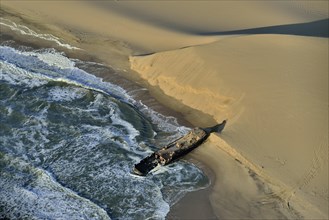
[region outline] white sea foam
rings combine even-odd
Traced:
[[[150,118],[151,121],[159,127],[159,129],[170,132],[174,132],[179,136],[187,133],[189,129],[183,126],[179,126],[176,118],[172,117],[165,116],[155,111],[143,104],[140,100],[138,101],[135,100],[123,89],[120,86],[114,85],[108,82],[103,82],[102,79],[88,73],[82,70],[75,67],[75,62],[69,59],[62,54],[54,51],[43,51],[42,53],[32,52],[22,52],[15,50],[14,53],[19,53],[24,55],[35,56],[40,60],[52,66],[55,66],[61,69],[65,70],[62,74],[46,76],[48,75],[38,76],[41,78],[47,78],[68,83],[102,92],[109,93],[129,102],[136,106],[140,111]],[[5,48],[11,50],[13,49],[7,48]]]
[[[129,132],[128,137],[126,140],[130,146],[136,143],[131,143],[131,141],[135,142],[135,138],[139,135],[140,135],[140,132],[133,127],[133,125],[126,121],[122,119],[119,115],[120,114],[113,114],[111,117],[111,118],[113,125],[123,125],[127,130]]]
[[[49,99],[53,101],[70,101],[81,98],[85,95],[86,95],[86,90],[82,88],[78,87],[61,87],[55,86],[50,89],[48,93],[49,95]]]
[[[58,67],[62,69],[73,68],[75,65],[75,63],[68,58],[64,56],[64,54],[57,52],[53,50],[42,50],[44,51],[36,52],[19,52],[24,55],[35,56],[39,58],[39,60],[40,60],[50,65],[50,66],[54,66]]]
[[[134,105],[144,114],[151,118],[152,123],[156,124],[160,130],[166,131],[169,132],[174,132],[177,136],[181,136],[186,134],[190,129],[184,126],[180,126],[178,123],[176,118],[174,117],[169,116],[165,116],[159,113],[148,107],[139,100],[138,101],[134,101]]]
[[[95,204],[89,200],[81,197],[71,190],[64,187],[54,180],[50,173],[41,169],[32,167],[30,164],[16,158],[11,158],[5,155],[1,158],[2,162],[6,163],[8,168],[10,167],[11,172],[10,174],[5,170],[2,171],[0,175],[0,205],[3,209],[0,213],[0,218],[5,218],[15,219],[19,218],[28,219],[67,219],[69,215],[69,219],[110,219],[105,210]],[[15,175],[13,175],[13,170],[17,171]],[[19,177],[24,174],[26,178]]]
[[[13,111],[13,110],[10,106],[8,107],[7,108],[7,116],[11,116],[11,115]]]
[[[139,100],[137,101],[135,100],[122,88],[120,86],[114,85],[108,82],[103,82],[103,80],[82,70],[75,67],[75,63],[71,60],[64,56],[63,54],[52,51],[50,53],[44,52],[40,53],[34,52],[21,52],[8,47],[0,47],[0,52],[7,54],[9,53],[8,57],[12,57],[11,53],[16,53],[21,54],[27,56],[33,56],[37,59],[52,66],[58,67],[63,70],[59,73],[51,73],[47,72],[46,74],[34,73],[24,70],[26,74],[33,75],[38,78],[43,79],[53,80],[60,81],[79,86],[83,87],[104,93],[113,95],[133,104],[135,106],[144,114],[149,117],[153,124],[156,124],[161,130],[175,133],[175,135],[180,136],[185,134],[190,130],[186,127],[178,125],[177,118],[165,116],[159,113],[148,107]],[[133,132],[131,135],[137,136],[139,134],[137,132]]]
[[[59,104],[61,108],[80,119],[91,118],[97,123],[90,124],[81,122],[78,126],[60,127],[61,134],[65,136],[67,132],[73,133],[52,145],[47,145],[49,138],[56,134],[49,130],[49,106],[40,106],[35,113],[26,120],[25,129],[17,129],[9,136],[3,137],[1,141],[8,149],[15,148],[13,153],[26,161],[41,164],[43,160],[51,160],[51,169],[62,181],[70,182],[84,193],[101,201],[118,201],[109,207],[109,203],[102,204],[103,209],[108,208],[117,214],[122,219],[144,218],[153,219],[164,219],[168,212],[171,204],[183,196],[186,192],[195,188],[187,178],[190,178],[197,183],[203,176],[195,166],[178,163],[170,167],[161,167],[154,176],[150,175],[142,179],[133,177],[129,174],[134,164],[152,151],[147,145],[143,147],[135,147],[144,144],[136,140],[140,133],[132,124],[122,118],[119,106],[105,94],[110,94],[122,101],[134,106],[149,117],[152,122],[158,124],[160,129],[166,131],[174,131],[176,136],[185,133],[188,129],[184,127],[180,127],[174,117],[166,117],[149,108],[142,103],[134,100],[120,87],[107,82],[76,67],[73,61],[66,58],[61,54],[53,51],[49,51],[52,55],[44,55],[48,51],[24,53],[7,47],[0,47],[0,62],[1,68],[0,77],[10,84],[21,85],[31,88],[42,85],[50,81],[65,81],[68,85],[62,87],[58,86],[51,86],[44,95],[46,100],[55,104]],[[88,203],[87,210],[93,210],[97,213],[104,213],[91,204],[81,198],[77,198],[75,193],[62,188],[51,181],[56,181],[46,172],[41,175],[42,182],[35,181],[34,191],[26,192],[20,189],[12,194],[5,194],[4,198],[12,196],[15,200],[10,200],[9,205],[21,199],[23,194],[34,202],[35,195],[46,198],[38,203],[40,206],[49,202],[47,195],[54,198],[54,206],[50,207],[57,213],[63,209],[68,211],[72,208],[75,217],[77,203],[83,206]],[[73,100],[81,98],[90,92],[84,88],[94,90],[92,99],[85,107],[73,106]],[[22,200],[21,206],[23,211],[29,213],[33,210],[26,200]],[[48,216],[56,218],[48,209],[38,206],[44,218]],[[71,196],[74,201],[72,207],[67,207],[68,201],[62,201]],[[73,179],[83,175],[83,181]],[[61,151],[61,156],[53,158],[49,155],[58,155]],[[50,182],[50,186],[45,185],[42,181]],[[58,218],[65,218],[66,211]],[[16,145],[12,145],[11,139],[15,139]],[[23,141],[28,140],[30,144],[24,145]],[[99,109],[104,109],[105,113],[100,114]],[[4,183],[9,187],[10,183]],[[169,192],[164,195],[163,191]],[[88,211],[87,218],[90,216]]]
[[[40,55],[39,53],[35,52],[29,52],[27,55],[22,52],[6,46],[0,46],[0,58],[2,59],[2,63],[9,63],[14,69],[17,68],[21,69],[20,66],[25,66],[25,69],[22,69],[25,75],[30,75],[34,77],[34,78],[52,81],[64,82],[70,84],[101,92],[102,93],[108,94],[127,101],[132,99],[121,87],[114,85],[108,82],[105,82],[101,79],[78,68],[74,67],[74,61],[68,61],[66,57],[59,53],[54,53],[50,56],[44,54]],[[64,65],[60,62],[53,62],[56,60],[65,60]],[[45,59],[50,57],[50,59]],[[68,68],[66,67],[71,66]]]
[[[63,47],[69,49],[73,49],[80,50],[80,48],[72,46],[68,44],[64,43],[61,42],[59,38],[51,34],[41,34],[34,31],[26,26],[18,24],[8,19],[2,18],[0,18],[0,25],[10,28],[11,30],[16,32],[22,35],[30,36],[33,37],[48,41],[55,42],[58,46]]]
[[[155,124],[162,130],[173,133],[173,139],[188,132],[188,128],[178,125],[177,120],[173,117],[167,117],[149,108],[140,101],[136,101],[124,90],[120,87],[112,84],[108,82],[104,82],[99,78],[75,67],[75,63],[62,54],[52,50],[29,52],[22,52],[9,47],[0,47],[4,60],[15,60],[14,64],[1,60],[0,65],[2,65],[0,78],[4,79],[11,83],[22,84],[22,83],[30,87],[40,86],[50,81],[59,81],[102,92],[103,93],[109,93],[126,101],[131,103],[135,106]],[[69,101],[83,96],[84,92],[80,93],[78,88],[74,88],[66,89],[55,87],[49,91],[50,99],[54,101],[61,101],[59,100]],[[114,124],[122,125],[126,127],[129,132],[129,137],[125,138],[126,144],[122,146],[136,146],[135,139],[140,133],[132,125],[126,121],[121,119],[118,112],[108,112]],[[54,71],[35,71],[34,69],[28,70],[20,68],[26,61],[19,61],[28,58],[40,65],[48,64],[51,67],[55,67]],[[102,101],[102,95],[98,94],[93,104],[96,108]],[[48,66],[41,66],[41,68],[45,68]],[[5,74],[9,71],[12,74]]]
[[[43,85],[47,83],[43,78],[39,77],[39,78],[30,72],[16,66],[10,63],[5,62],[0,60],[0,80],[3,80],[13,85],[23,85],[27,86],[31,88],[36,87]]]
[[[168,172],[168,168],[160,165],[158,165],[158,166],[154,168],[151,172],[154,174],[159,174],[163,173]]]

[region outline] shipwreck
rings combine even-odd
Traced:
[[[224,128],[226,123],[226,119],[220,124],[216,125],[212,127],[204,128],[195,128],[190,131],[184,136],[174,141],[140,161],[138,164],[136,164],[132,172],[137,175],[144,176],[148,174],[152,170],[156,167],[160,165],[164,166],[178,159],[187,154],[199,146],[209,137],[212,132],[221,132]]]

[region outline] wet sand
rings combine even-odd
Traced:
[[[325,28],[328,17],[328,1],[261,2],[257,1],[239,2],[195,2],[187,6],[184,2],[163,2],[159,4],[144,2],[139,4],[120,2],[93,4],[85,2],[45,3],[37,2],[1,1],[2,16],[34,28],[42,33],[51,33],[84,50],[71,50],[59,47],[72,57],[83,57],[109,65],[120,74],[148,89],[151,95],[161,103],[173,109],[178,118],[185,119],[194,126],[208,126],[227,118],[229,122],[222,135],[211,135],[208,142],[188,157],[202,161],[200,165],[211,178],[212,182],[210,188],[188,195],[173,207],[167,218],[216,218],[220,219],[261,218],[287,218],[324,219],[328,218],[328,36],[326,31],[309,31],[311,27]],[[24,36],[22,40],[41,45],[54,45],[46,40],[34,42]],[[4,31],[19,37],[16,32],[8,28]],[[204,14],[203,18],[194,16],[196,12]]]

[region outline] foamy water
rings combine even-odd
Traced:
[[[156,143],[166,143],[187,132],[187,128],[179,126],[174,118],[164,116],[147,107],[141,101],[136,101],[122,88],[101,79],[77,67],[74,61],[53,49],[20,51],[7,46],[0,46],[0,98],[1,102],[0,109],[1,120],[0,131],[0,217],[15,218],[42,219],[48,218],[57,219],[164,219],[173,204],[177,202],[187,192],[206,187],[209,183],[202,171],[192,164],[182,161],[163,167],[144,178],[133,176],[131,170],[135,163],[159,147]]]
[[[53,42],[59,46],[68,49],[72,49],[79,50],[80,48],[64,43],[57,37],[51,34],[44,34],[38,33],[35,31],[26,26],[20,24],[16,24],[16,23],[8,19],[2,18],[0,18],[0,26],[6,27],[17,33],[21,35],[24,35],[28,37],[38,38],[39,39],[51,42]]]

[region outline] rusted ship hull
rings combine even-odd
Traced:
[[[176,140],[157,151],[142,160],[134,166],[133,172],[138,175],[144,176],[148,174],[154,168],[159,165],[166,165],[184,156],[202,144],[209,136],[213,132],[221,132],[225,126],[226,120],[219,124],[213,127],[205,128],[195,128],[186,135]]]

